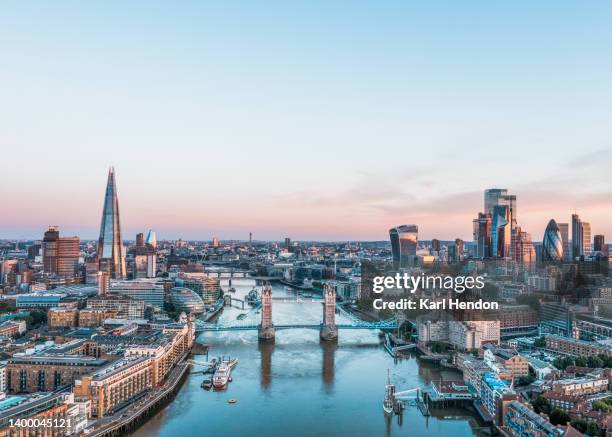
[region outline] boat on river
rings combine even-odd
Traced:
[[[394,411],[395,399],[395,386],[391,383],[388,369],[387,385],[386,383],[385,397],[383,401],[383,408],[384,412],[388,415],[392,415]]]
[[[236,365],[238,361],[236,358],[231,358],[220,358],[220,363],[215,372],[212,379],[212,383],[215,389],[223,389],[231,379],[231,371]]]

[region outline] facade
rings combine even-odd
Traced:
[[[123,281],[111,281],[109,291],[111,294],[127,296],[133,299],[143,301],[148,304],[156,307],[162,309],[164,302],[164,288],[162,284],[159,284],[154,280],[141,279],[143,280]]]
[[[132,344],[126,350],[125,355],[128,357],[146,357],[150,359],[151,375],[151,383],[153,387],[162,384],[170,371],[180,358],[191,349],[194,341],[194,329],[192,324],[188,323],[173,331],[164,330],[165,333],[163,337],[155,341],[142,344]]]
[[[93,297],[87,300],[86,308],[89,310],[96,310],[104,312],[114,312],[118,318],[135,319],[140,319],[144,318],[145,302],[141,300],[136,300],[125,296],[115,295],[107,295]]]
[[[97,252],[97,258],[99,265],[99,270],[104,271],[109,273],[109,277],[113,279],[126,279],[126,267],[124,249],[121,233],[119,208],[114,169],[111,167],[109,171],[101,223]]]
[[[524,328],[529,327],[537,327],[539,319],[537,311],[536,311],[527,305],[507,305],[501,307],[498,314],[500,323],[500,329]]]
[[[511,216],[510,207],[506,205],[494,205],[492,212],[491,241],[492,243],[492,256],[496,258],[506,258],[510,256],[510,251],[512,232],[511,222],[512,218]]]
[[[33,293],[29,294],[23,294],[17,295],[16,300],[16,308],[50,308],[57,307],[60,305],[60,301],[66,296],[64,294],[54,293]]]
[[[510,436],[517,437],[529,436],[532,437],[560,437],[564,434],[563,430],[555,427],[546,419],[533,411],[530,407],[514,399],[507,405],[504,417],[503,429],[507,431]]]
[[[573,213],[572,218],[572,258],[574,259],[583,255],[583,244],[582,223],[578,215]]]
[[[449,338],[449,332],[448,321],[444,319],[442,320],[432,320],[426,317],[417,317],[417,326],[419,343],[427,344],[431,342],[446,342]]]
[[[569,234],[569,227],[568,223],[556,223],[560,231],[563,244],[563,262],[567,262],[571,261],[572,257],[571,247],[570,243]]]
[[[477,350],[481,348],[483,344],[499,344],[500,340],[500,322],[496,320],[494,321],[450,321],[448,329],[449,335],[448,340],[450,344],[461,350]]]
[[[97,327],[102,326],[104,320],[117,317],[118,311],[116,310],[89,309],[84,309],[79,311],[78,318],[78,325],[81,327]]]
[[[518,263],[526,266],[535,263],[536,259],[535,249],[532,241],[531,234],[526,232],[522,231],[520,227],[516,227],[516,235],[514,241],[514,253],[515,261]]]
[[[49,327],[74,327],[78,326],[78,310],[75,308],[53,308],[48,311],[48,323]]]
[[[117,407],[128,402],[146,390],[152,387],[152,373],[150,363],[150,358],[129,356],[121,359],[91,373],[84,375],[74,382],[74,392],[75,396],[87,398],[92,402],[92,416],[100,418],[112,413]]]
[[[556,335],[546,335],[546,348],[553,351],[573,356],[592,356],[602,354],[609,356],[612,356],[612,346],[599,343],[580,340],[568,337],[563,337]]]
[[[145,244],[151,246],[154,250],[157,246],[157,243],[156,234],[153,230],[149,230],[145,241]]]
[[[87,424],[87,417],[86,404],[73,401],[74,397],[66,389],[38,396],[14,396],[6,399],[10,405],[0,413],[0,436],[56,436],[60,437],[79,434],[84,430]],[[19,428],[12,426],[12,422],[25,418],[43,423],[48,420],[52,423],[59,423],[63,420],[69,425],[65,427],[59,427]]]
[[[220,285],[220,279],[217,277],[210,277],[204,273],[181,273],[175,282],[176,286],[189,288],[202,298],[203,303],[206,305],[212,305],[218,300],[221,292]]]
[[[418,226],[413,224],[409,225],[402,225],[389,230],[393,260],[395,268],[405,267],[413,265],[415,261],[418,241]]]
[[[563,248],[563,241],[560,229],[554,219],[551,219],[547,226],[543,237],[542,252],[543,262],[556,263],[562,262],[564,257]]]
[[[590,377],[574,378],[558,380],[553,382],[552,387],[553,392],[569,396],[583,396],[606,392],[608,391],[608,386],[609,382],[608,377],[603,376],[601,377]]]
[[[26,332],[26,322],[23,320],[10,320],[4,322],[0,324],[0,336],[5,336],[10,337]]]
[[[591,228],[590,223],[586,222],[582,222],[582,239],[583,237],[582,246],[582,255],[586,256],[590,256],[592,252],[591,237]]]
[[[14,356],[7,361],[6,371],[7,391],[11,393],[51,392],[62,386],[72,384],[76,378],[94,371],[104,364],[105,360],[85,356],[54,354],[42,354]]]
[[[605,243],[605,239],[604,235],[599,234],[594,236],[594,242],[593,251],[596,252],[600,252],[607,256],[609,253],[608,247]]]
[[[176,309],[185,313],[198,314],[202,314],[205,310],[204,304],[201,298],[191,289],[183,287],[175,287],[170,290],[171,296],[171,300]]]
[[[490,258],[492,255],[492,241],[491,237],[492,221],[492,215],[489,213],[479,213],[477,218],[473,220],[473,230],[474,240],[476,243],[476,257],[481,259]]]
[[[58,228],[51,225],[45,233],[42,241],[43,265],[43,269],[45,273],[62,277],[71,278],[76,276],[78,272],[78,264],[80,253],[80,241],[79,237],[60,237]]]
[[[480,393],[480,399],[483,406],[494,419],[497,415],[499,401],[507,394],[514,394],[513,390],[503,381],[496,375],[491,373],[482,374],[482,381]]]

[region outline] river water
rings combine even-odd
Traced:
[[[239,359],[238,364],[231,374],[233,380],[225,391],[207,391],[199,387],[204,377],[200,374],[191,374],[171,404],[153,417],[136,432],[136,436],[188,436],[192,435],[229,436],[255,435],[260,436],[372,436],[409,435],[468,436],[480,434],[480,425],[469,412],[459,409],[436,411],[429,417],[423,417],[417,407],[408,405],[401,420],[397,416],[385,417],[382,407],[388,368],[398,391],[424,386],[432,380],[458,380],[461,374],[418,361],[413,355],[396,361],[383,349],[377,331],[359,330],[340,330],[338,343],[320,342],[318,330],[297,329],[277,331],[275,344],[259,344],[256,331],[205,333],[199,336],[198,341],[210,345],[210,358],[226,354]],[[273,320],[275,324],[318,323],[323,319],[321,302],[287,303],[274,302],[273,307]],[[248,280],[234,280],[235,297],[242,299],[255,283]],[[235,320],[238,315],[249,310],[225,307],[219,320]],[[294,296],[294,292],[276,284],[273,288],[273,297]],[[230,398],[236,399],[238,403],[228,404]],[[258,320],[259,314],[252,313],[253,320]],[[342,322],[342,316],[337,316],[337,323]],[[194,359],[206,360],[205,355]]]

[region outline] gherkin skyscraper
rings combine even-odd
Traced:
[[[126,266],[123,246],[121,234],[119,210],[114,168],[112,166],[109,170],[100,230],[100,233],[97,250],[97,256],[99,264],[99,269],[108,273],[110,278],[117,279],[126,279]]]

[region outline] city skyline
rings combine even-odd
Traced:
[[[100,205],[99,187],[109,164],[118,168],[125,236],[154,227],[162,238],[247,238],[250,231],[258,239],[384,240],[388,228],[403,223],[419,223],[424,238],[470,238],[470,223],[484,187],[506,187],[519,197],[518,217],[523,229],[539,240],[550,218],[564,224],[575,210],[599,233],[612,235],[612,206],[608,170],[612,162],[612,142],[608,128],[612,106],[612,64],[606,54],[612,40],[609,5],[538,3],[491,4],[476,2],[474,8],[461,8],[451,2],[441,5],[392,3],[259,5],[238,2],[232,7],[209,4],[160,5],[144,14],[138,6],[113,7],[15,4],[5,8],[0,24],[0,43],[7,68],[0,71],[2,109],[0,195],[9,212],[0,216],[1,237],[37,237],[51,224],[84,238],[95,238]]]
[[[115,170],[112,165],[108,171],[107,180],[103,202],[102,215],[103,219],[101,225],[98,229],[98,240],[101,240],[105,227],[110,229],[114,226],[118,228],[119,241],[132,241],[131,235],[135,236],[146,228],[149,232],[149,239],[152,232],[157,232],[155,226],[136,228],[134,232],[121,236],[121,226],[118,213],[119,207],[115,177]],[[328,241],[384,241],[384,238],[361,239],[357,238],[349,239],[301,238],[293,236],[293,240]],[[191,238],[187,236],[162,237],[162,240],[174,240],[182,238],[186,240],[205,241],[219,238],[219,234],[212,234],[208,236]],[[466,241],[473,241],[472,234],[468,237],[457,236],[457,237],[435,235],[431,236],[426,234],[418,240],[441,239],[445,241],[451,241],[456,238],[460,238]],[[512,202],[512,222],[516,221],[517,214],[516,210],[520,210],[521,203],[515,194],[511,194]],[[497,187],[484,189],[485,201],[485,209],[492,208],[488,203],[488,192],[502,192],[508,195],[507,190]],[[19,239],[38,240],[39,236],[4,236],[0,235],[0,239]],[[248,241],[252,236],[249,230],[249,238],[243,238],[236,236],[222,237],[221,240],[240,241]],[[281,241],[288,237],[279,237],[273,238],[260,238],[259,241]],[[590,233],[590,223],[585,223],[589,228],[589,236],[592,237],[597,234],[605,235],[602,231]],[[96,240],[96,238],[91,238],[86,235],[78,235],[86,240]],[[526,226],[521,231],[533,234]],[[532,236],[533,241],[541,241],[537,236]],[[70,229],[66,232],[62,230],[64,234],[71,233]],[[571,217],[578,217],[575,211]],[[587,243],[592,244],[593,237]],[[530,221],[522,219],[522,223]],[[111,231],[109,235],[113,235],[115,231]],[[55,224],[50,226],[63,227]],[[548,224],[544,229],[548,230]]]

